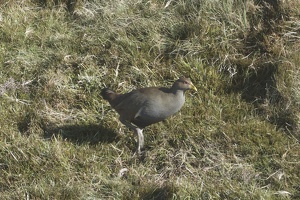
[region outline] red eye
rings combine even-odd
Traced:
[[[187,81],[183,81],[184,84],[188,84],[188,82]]]

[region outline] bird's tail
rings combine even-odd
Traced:
[[[105,88],[101,90],[101,93],[100,93],[103,98],[104,99],[106,100],[111,104],[118,95],[118,94],[111,90],[107,88]]]

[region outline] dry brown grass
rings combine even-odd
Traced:
[[[0,5],[0,31],[1,35],[0,58],[0,138],[0,196],[4,199],[267,199],[299,199],[300,166],[299,123],[299,35],[300,31],[298,1],[246,1],[191,1],[97,1],[74,1],[70,10],[71,1],[6,1]],[[136,88],[148,86],[169,85],[180,75],[189,75],[198,89],[198,93],[188,93],[185,106],[179,113],[164,122],[153,125],[145,130],[146,154],[143,158],[133,157],[136,143],[133,134],[118,121],[118,116],[99,95],[102,88],[108,86],[120,92],[126,92]],[[119,172],[126,168],[125,174],[120,177]]]

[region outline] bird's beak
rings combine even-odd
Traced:
[[[195,91],[197,91],[197,88],[192,84],[194,83],[191,83],[189,88]]]

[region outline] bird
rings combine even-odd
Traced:
[[[119,118],[120,122],[130,129],[134,131],[138,138],[137,148],[136,152],[140,155],[144,146],[144,140],[143,129],[148,126],[155,123],[162,121],[179,111],[183,105],[185,101],[185,92],[188,90],[192,90],[197,91],[197,88],[193,84],[190,79],[183,76],[176,80],[170,88],[162,87],[149,87],[133,90],[129,93],[119,94],[108,88],[102,89],[100,93],[104,100],[107,100],[112,108],[119,114]]]

